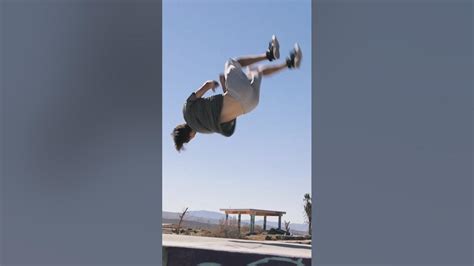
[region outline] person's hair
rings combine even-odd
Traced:
[[[186,143],[190,142],[192,129],[189,125],[185,124],[181,124],[177,126],[176,126],[173,131],[171,135],[172,135],[175,145],[176,150],[179,152],[185,148],[183,146],[185,142]]]

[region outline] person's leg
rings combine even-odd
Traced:
[[[258,66],[258,72],[259,72],[264,76],[268,76],[276,73],[279,72],[284,69],[289,68],[287,69],[299,68],[301,63],[302,58],[302,54],[301,49],[297,43],[296,42],[293,49],[290,53],[290,55],[286,58],[285,62],[275,65]]]
[[[244,67],[257,63],[261,61],[267,60],[267,58],[266,54],[261,54],[259,55],[252,55],[239,57],[235,59],[242,67]]]
[[[258,71],[263,75],[261,76],[269,76],[276,73],[288,68],[288,66],[286,62],[285,63],[281,63],[276,65],[268,65],[259,67]]]
[[[279,58],[280,55],[279,50],[279,44],[278,40],[274,34],[269,43],[268,48],[265,53],[260,54],[256,55],[243,56],[235,59],[231,59],[226,62],[225,71],[219,75],[221,85],[224,93],[227,91],[226,84],[227,75],[231,68],[237,68],[249,66],[258,62],[266,60],[272,61]],[[234,64],[235,60],[239,65]]]
[[[265,53],[256,55],[244,56],[237,58],[236,59],[237,62],[243,67],[247,66],[266,60],[272,61],[279,58],[280,55],[279,50],[279,44],[278,40],[275,35],[273,35],[271,40],[268,45],[268,48]]]
[[[300,48],[298,44],[295,44],[294,48],[291,52],[290,54],[285,61],[285,62],[275,65],[270,65],[262,66],[258,67],[258,72],[262,74],[262,76],[268,76],[276,73],[281,71],[282,70],[286,69],[299,68],[301,63],[302,55],[301,49]]]

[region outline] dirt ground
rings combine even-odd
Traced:
[[[252,235],[248,235],[244,228],[239,236],[238,232],[235,230],[221,227],[217,227],[213,229],[200,229],[186,228],[180,228],[180,234],[183,235],[195,236],[212,237],[230,238],[237,239],[242,239],[260,241],[274,241],[290,243],[311,244],[311,236],[300,236],[278,235],[270,235],[265,232],[261,231],[256,233]],[[177,234],[176,230],[174,225],[167,224],[163,226],[163,234]]]

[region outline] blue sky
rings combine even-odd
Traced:
[[[311,190],[311,1],[164,1],[163,6],[163,211],[179,211],[185,207],[195,210],[206,210],[217,211],[221,208],[262,208],[288,211],[284,219],[297,223],[304,222],[302,197]],[[260,104],[254,111],[238,119],[235,134],[229,138],[214,134],[197,136],[182,153],[176,153],[170,134],[174,126],[182,122],[182,105],[187,96],[209,78],[218,80],[218,74],[223,72],[225,60],[231,57],[265,52],[272,34],[276,34],[280,41],[281,60],[288,55],[295,42],[299,43],[303,51],[304,58],[300,69],[283,72],[262,80]]]

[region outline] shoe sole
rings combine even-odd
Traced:
[[[294,47],[295,51],[295,61],[294,61],[296,69],[297,68],[299,68],[301,63],[302,57],[302,52],[300,46],[299,47],[298,43],[295,43]]]
[[[279,48],[279,44],[278,40],[275,35],[272,35],[273,54],[275,58],[275,59],[279,59],[280,57]]]

